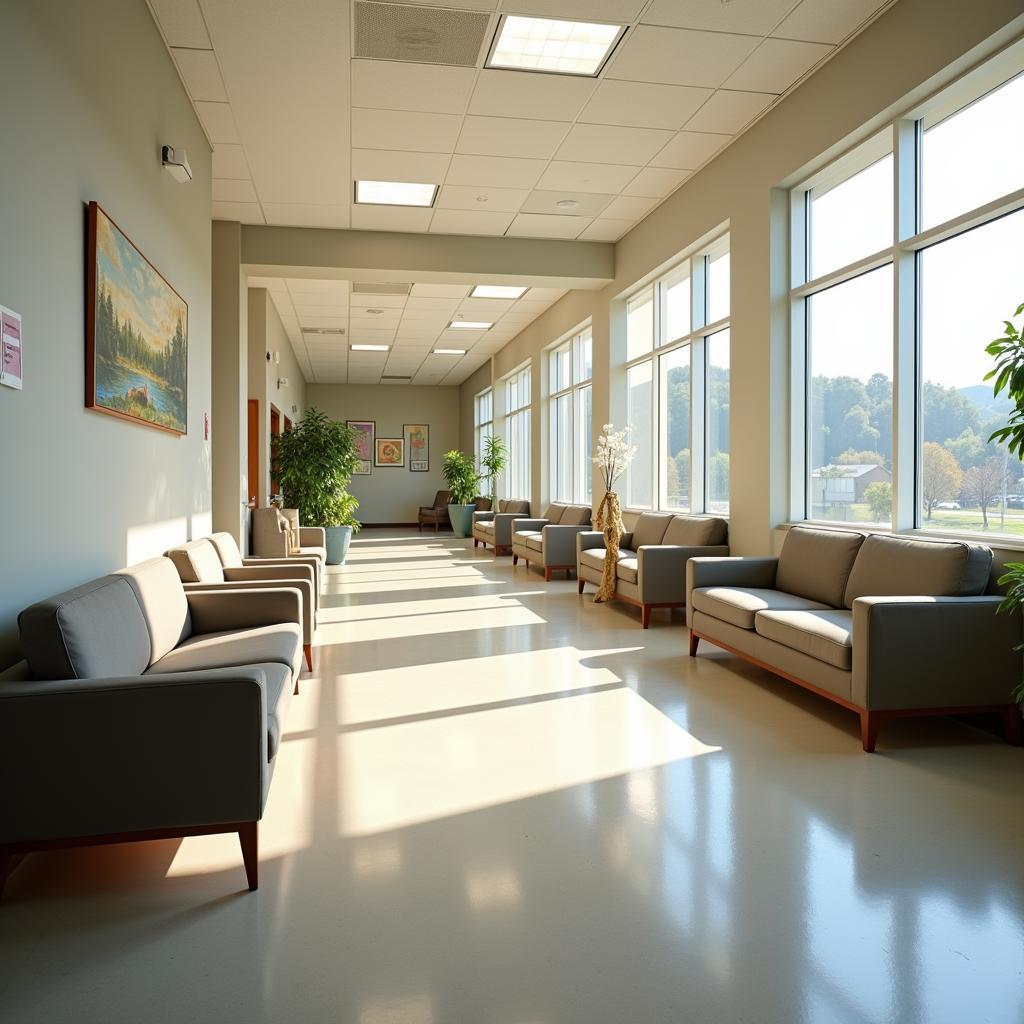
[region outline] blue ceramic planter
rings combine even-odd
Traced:
[[[456,504],[448,504],[448,511],[453,530],[456,536],[463,537],[470,537],[472,528],[472,516],[475,509],[475,504],[460,505]]]
[[[326,527],[326,538],[327,564],[332,565],[344,564],[353,533],[353,528],[349,526]]]

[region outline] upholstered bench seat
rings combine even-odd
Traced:
[[[693,608],[713,615],[742,629],[755,630],[755,617],[760,612],[771,610],[794,611],[827,610],[830,606],[775,590],[754,588],[712,587],[699,589],[692,594]]]
[[[247,629],[215,632],[187,638],[147,669],[147,674],[192,671],[198,669],[229,667],[258,663],[277,663],[297,675],[301,667],[302,641],[301,627],[293,623],[279,623]]]

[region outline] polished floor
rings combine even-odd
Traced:
[[[635,608],[597,606],[570,581],[553,581],[444,535],[365,530],[344,567],[332,572],[316,666],[293,705],[261,834],[261,889],[248,895],[235,840],[213,837],[34,855],[14,872],[0,914],[0,1020],[20,1024],[209,1022],[287,1024],[863,1024],[1020,1024],[1024,1013],[1024,752],[952,719],[886,724],[876,756],[861,753],[855,716],[711,649],[691,661],[682,620],[656,611],[650,631],[641,630]]]

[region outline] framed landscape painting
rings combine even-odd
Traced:
[[[429,472],[429,425],[423,424],[404,424],[404,436],[408,453],[410,472]]]
[[[91,202],[88,208],[88,256],[86,355],[86,407],[183,436],[187,431],[188,305],[96,202]]]
[[[404,438],[376,438],[375,465],[379,467],[405,467],[405,449]]]
[[[361,421],[347,420],[345,424],[357,433],[356,443],[359,460],[359,464],[353,475],[371,475],[375,443],[375,421]]]

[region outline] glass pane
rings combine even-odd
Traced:
[[[649,508],[652,504],[652,449],[653,441],[652,396],[653,368],[651,360],[628,369],[627,377],[628,407],[628,422],[631,428],[629,436],[630,443],[636,447],[637,451],[627,473],[626,506],[634,508]]]
[[[550,387],[553,392],[562,391],[570,385],[570,372],[571,350],[570,345],[566,344],[551,353]]]
[[[688,262],[665,278],[663,286],[665,309],[665,322],[662,343],[674,341],[687,335],[691,329],[691,291],[689,267]]]
[[[729,449],[730,369],[730,331],[726,329],[706,338],[707,376],[706,411],[707,415],[706,496],[706,511],[715,513],[729,514]]]
[[[576,433],[575,488],[574,501],[586,504],[592,503],[592,390],[589,386],[576,390],[575,395],[575,429]]]
[[[893,278],[891,264],[814,295],[808,299],[809,447],[809,518],[888,525],[891,518],[892,397],[893,343]]]
[[[572,432],[572,394],[565,394],[552,401],[552,445],[551,452],[552,474],[552,494],[554,500],[572,502],[572,459],[574,438]]]
[[[931,227],[1024,186],[1024,134],[1019,129],[1024,108],[1024,75],[1020,75],[1004,85],[924,131],[922,147],[922,228]]]
[[[813,190],[810,194],[810,278],[815,278],[891,246],[893,238],[893,162],[890,154],[827,190]]]
[[[691,348],[687,345],[664,356],[660,360],[663,419],[661,426],[662,434],[659,447],[664,460],[663,473],[663,507],[668,509],[689,510],[690,452],[690,400]]]
[[[1020,241],[1024,227],[1024,210],[928,248],[920,256],[921,282],[922,378],[921,527],[948,530],[992,530],[1024,537],[1024,467],[1004,446],[987,441],[993,430],[1005,425],[1013,407],[1003,394],[994,399],[991,384],[982,381],[995,362],[985,351],[986,344],[1003,332],[1003,321],[1009,319],[1022,300]]]
[[[627,360],[631,360],[651,351],[653,346],[653,332],[654,316],[653,289],[649,288],[640,294],[627,302]]]
[[[592,373],[592,337],[589,331],[574,339],[574,383],[580,383],[590,380]]]
[[[707,323],[713,323],[725,318],[730,314],[730,253],[726,250],[724,253],[710,257],[707,266]]]

